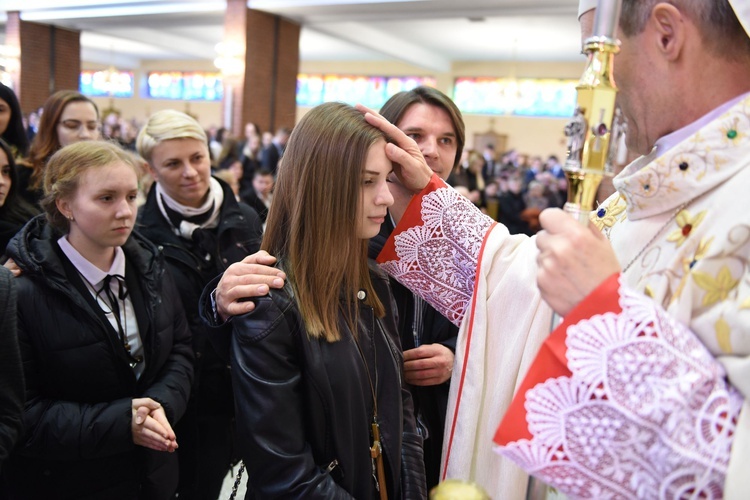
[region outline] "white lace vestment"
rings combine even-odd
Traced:
[[[737,399],[750,395],[750,198],[745,192],[750,184],[750,103],[745,100],[655,161],[640,159],[616,178],[618,191],[597,213],[597,223],[609,236],[622,265],[634,262],[623,277],[623,289],[659,308],[663,320],[682,326],[707,349],[715,366],[708,376],[731,383],[723,412],[707,404],[708,393],[699,391],[689,404],[703,409],[695,421],[713,429],[717,439],[731,439],[731,461],[728,448],[705,469],[727,475],[725,484],[711,471],[706,477],[729,498],[737,491],[750,492],[750,406],[747,402],[733,424],[731,412],[738,407]],[[492,452],[492,437],[549,329],[550,311],[540,300],[536,286],[536,248],[532,238],[510,236],[502,226],[494,225],[470,204],[459,199],[435,177],[431,183],[413,202],[392,237],[392,251],[381,254],[385,269],[461,326],[459,335],[446,430],[444,456],[444,476],[475,480],[497,498],[523,498],[526,484],[524,474],[510,462]],[[667,475],[671,458],[667,452],[657,475],[650,464],[641,473],[628,472],[638,485],[636,496],[659,497],[663,484],[679,484]],[[660,386],[671,398],[670,370],[702,366],[698,362],[674,365],[641,381],[641,390]],[[688,420],[667,418],[658,422],[664,432],[680,431]],[[622,362],[620,379],[635,382],[642,370],[632,372],[632,364]],[[625,463],[637,464],[636,457],[617,452],[610,455]],[[653,422],[643,428],[628,428],[628,432],[653,432]],[[626,329],[638,323],[626,318],[621,326]],[[707,439],[700,428],[691,435]],[[533,408],[529,418],[538,424]],[[677,342],[675,353],[684,348]]]

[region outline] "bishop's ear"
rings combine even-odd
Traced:
[[[654,7],[648,20],[646,29],[653,33],[659,49],[660,53],[670,60],[678,58],[683,48],[686,36],[686,32],[693,24],[680,10],[673,5],[665,3],[659,3]]]

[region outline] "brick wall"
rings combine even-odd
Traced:
[[[295,125],[296,103],[296,86],[299,63],[299,25],[276,16],[247,8],[245,0],[227,0],[224,40],[238,42],[245,45],[245,74],[238,77],[233,77],[229,79],[233,91],[232,102],[232,128],[235,135],[244,136],[244,123],[254,122],[264,131],[273,131],[282,126],[291,128]]]
[[[299,70],[299,51],[300,25],[282,19],[280,23],[280,33],[278,51],[277,81],[276,90],[275,129],[282,126],[291,129],[296,123],[296,99],[297,77]]]
[[[58,90],[67,89],[78,89],[80,69],[80,32],[43,24],[34,23],[21,20],[18,12],[9,12],[6,27],[6,43],[20,47],[20,70],[15,80],[15,90],[18,95],[23,112],[27,113],[40,107],[51,94]]]

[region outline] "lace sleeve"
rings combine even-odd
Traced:
[[[494,224],[493,220],[479,211],[470,201],[445,184],[437,175],[434,175],[427,187],[413,199],[400,222],[389,238],[377,259],[385,271],[409,289],[423,298],[454,324],[459,326],[472,296],[481,247],[486,235]]]
[[[610,311],[566,320],[545,343],[496,435],[497,451],[513,460],[529,473],[573,498],[721,498],[730,457],[731,448],[743,402],[742,394],[727,383],[724,369],[692,332],[674,320],[654,301],[621,285],[616,275],[592,295],[596,301],[609,301],[615,305]],[[549,369],[551,363],[562,367],[557,373]]]

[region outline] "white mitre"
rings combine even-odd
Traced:
[[[740,22],[748,35],[750,35],[750,0],[728,0]]]
[[[579,4],[578,17],[579,19],[586,12],[593,9],[597,7],[598,0],[579,0]]]

